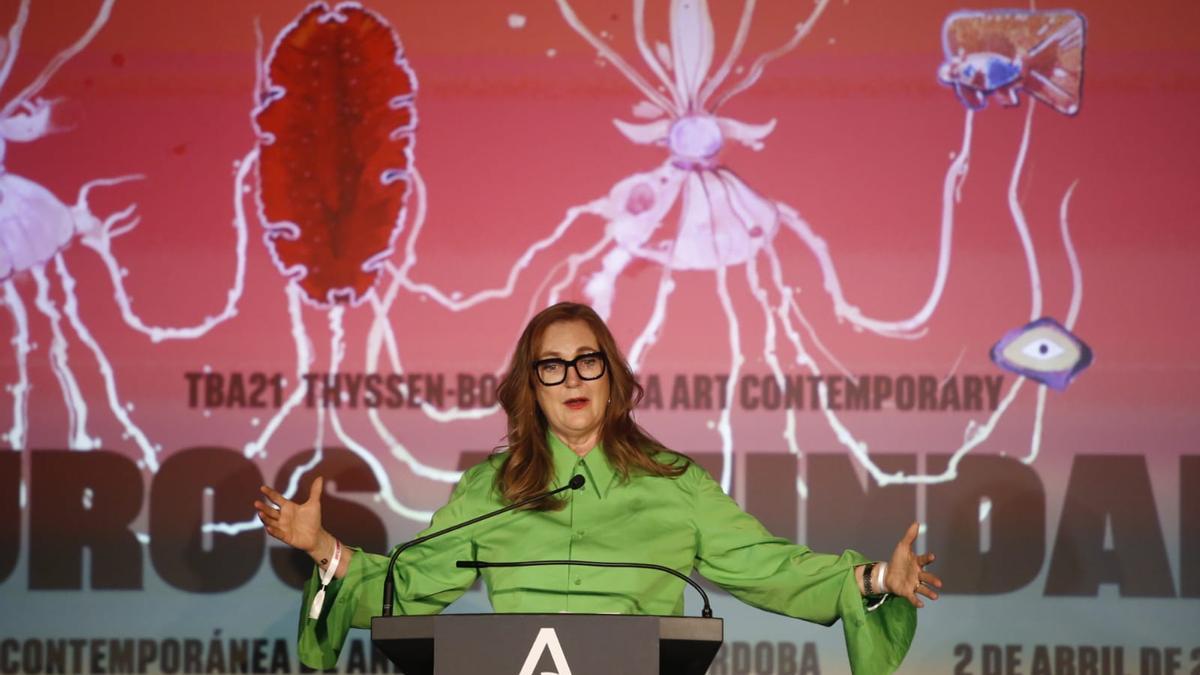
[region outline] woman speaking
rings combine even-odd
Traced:
[[[706,471],[683,455],[664,448],[632,419],[642,391],[606,325],[589,306],[562,302],[543,310],[529,322],[516,346],[497,395],[507,417],[506,445],[485,461],[466,471],[447,503],[434,514],[429,533],[567,484],[576,473],[585,479],[584,487],[451,533],[405,551],[395,570],[394,608],[401,614],[436,614],[470,587],[480,572],[455,566],[458,560],[512,561],[533,560],[627,561],[660,564],[688,575],[693,569],[751,606],[829,626],[841,618],[852,669],[857,673],[892,672],[902,660],[913,637],[922,596],[935,600],[942,581],[923,568],[933,560],[933,554],[915,555],[916,522],[902,536],[889,561],[875,563],[850,550],[840,555],[819,554],[773,535],[728,497]],[[301,661],[314,668],[333,667],[350,627],[366,627],[379,610],[388,558],[349,547],[322,528],[320,506],[322,478],[315,479],[307,502],[294,502],[264,485],[266,499],[254,503],[269,534],[311,555],[317,566],[305,589],[298,643]],[[573,566],[490,568],[481,571],[495,612],[548,613],[564,612],[675,615],[683,613],[683,581],[658,572],[636,569]]]

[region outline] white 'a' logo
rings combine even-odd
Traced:
[[[538,675],[571,675],[571,671],[554,629],[549,627],[543,627],[539,632],[518,675],[535,675],[534,671],[544,652],[549,649],[555,668],[555,673],[543,672]]]

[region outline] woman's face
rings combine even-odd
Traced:
[[[598,435],[608,403],[610,386],[609,375],[606,367],[603,376],[593,380],[581,379],[577,368],[584,368],[584,375],[589,373],[581,362],[577,367],[566,368],[565,379],[561,384],[549,386],[543,384],[535,377],[537,401],[547,420],[551,431],[569,445],[587,444],[588,448],[600,439]],[[570,361],[581,355],[600,351],[598,340],[587,323],[577,320],[555,322],[546,329],[534,354],[534,361],[556,358]]]

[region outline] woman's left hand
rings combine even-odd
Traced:
[[[922,595],[932,600],[938,599],[938,593],[933,589],[942,587],[942,581],[934,574],[923,569],[936,558],[932,553],[917,555],[913,548],[919,529],[918,523],[914,521],[895,548],[888,564],[884,583],[888,592],[902,597],[918,608],[924,607],[924,601],[918,596]]]

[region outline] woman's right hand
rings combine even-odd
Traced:
[[[317,560],[320,548],[330,536],[322,529],[320,500],[323,484],[323,477],[317,477],[312,483],[308,500],[302,503],[293,502],[268,486],[260,486],[260,490],[268,499],[255,501],[254,505],[267,532],[272,536],[288,545],[304,551]]]

